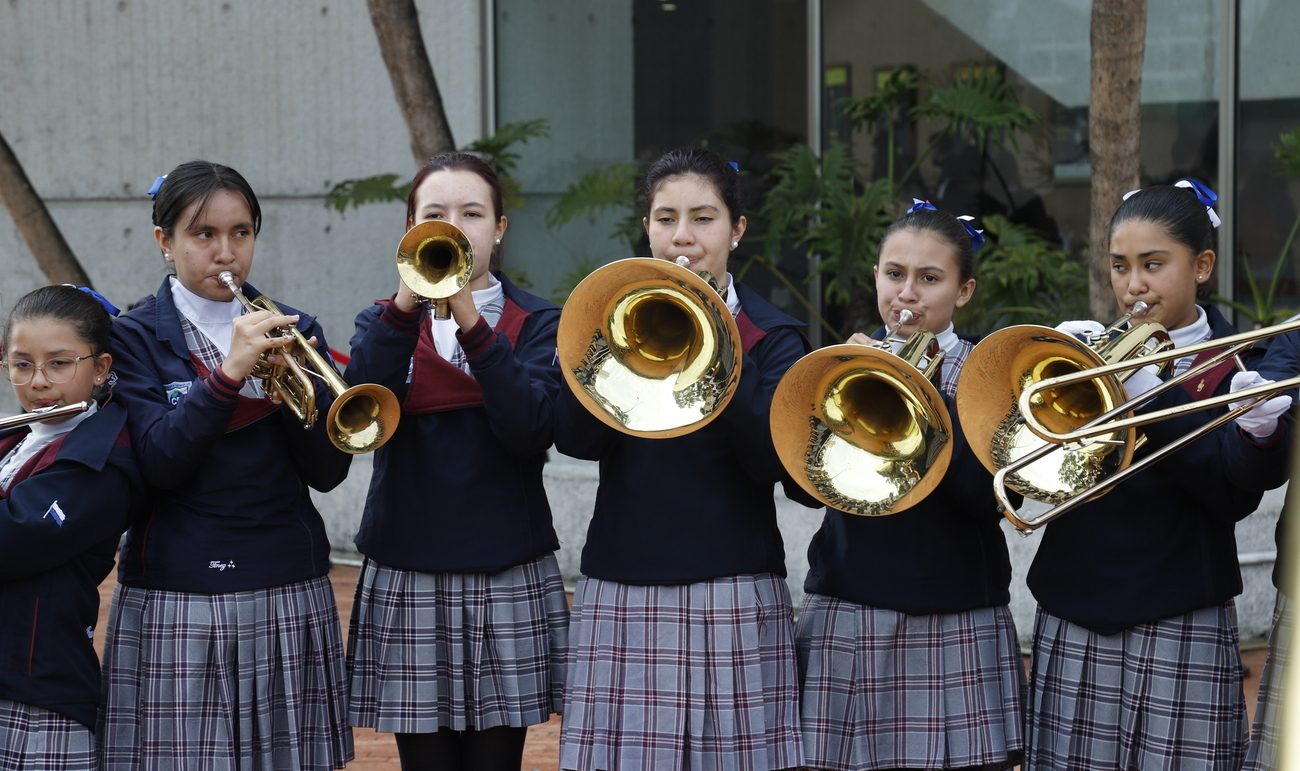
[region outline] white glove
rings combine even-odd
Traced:
[[[1080,337],[1099,334],[1105,330],[1105,326],[1093,320],[1076,320],[1072,321],[1065,321],[1055,327],[1056,330],[1073,336]]]
[[[1286,393],[1271,398],[1259,404],[1243,415],[1235,419],[1240,428],[1256,438],[1262,439],[1271,436],[1276,430],[1279,417],[1289,409],[1292,403],[1292,397]],[[1234,393],[1250,388],[1275,382],[1264,378],[1254,371],[1236,372],[1232,378],[1230,392]],[[1229,406],[1230,410],[1234,410],[1248,403],[1244,400],[1239,402],[1232,402]]]
[[[1125,392],[1131,399],[1141,396],[1159,385],[1163,382],[1158,375],[1159,365],[1150,365],[1135,371],[1124,383]]]

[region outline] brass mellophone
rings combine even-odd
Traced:
[[[951,459],[953,431],[949,412],[932,380],[944,360],[933,333],[917,331],[897,353],[868,345],[843,344],[812,351],[793,365],[779,383],[773,397],[770,419],[774,447],[787,471],[802,488],[823,503],[851,514],[874,516],[897,513],[921,501],[940,483]],[[898,321],[885,335],[886,344],[913,318],[910,311],[903,310]]]

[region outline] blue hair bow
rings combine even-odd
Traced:
[[[1217,203],[1218,196],[1211,188],[1195,179],[1188,178],[1177,181],[1173,186],[1191,190],[1201,204],[1205,206],[1213,228],[1221,227],[1221,220],[1212,207]],[[1138,189],[1127,192],[1122,198],[1126,201],[1142,189]]]
[[[151,196],[151,199],[156,199],[156,195],[160,191],[161,187],[167,176],[168,175],[163,175],[156,178],[152,186],[146,193]]]
[[[109,315],[115,317],[119,315],[120,311],[113,305],[102,295],[93,289],[88,287],[74,287],[77,289],[90,295],[98,301]]]
[[[736,162],[728,162],[728,166],[729,164],[733,169],[735,171],[738,173],[739,169],[739,164]]]
[[[974,218],[968,215],[954,217],[962,223],[971,241],[972,253],[977,252],[986,242],[981,230],[977,230],[972,224]],[[913,206],[905,213],[910,214],[920,210],[940,211],[928,201],[913,198]]]

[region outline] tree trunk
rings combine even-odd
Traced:
[[[417,166],[421,166],[432,156],[456,149],[446,117],[438,86],[422,39],[415,0],[366,0],[383,58],[391,79],[398,104],[407,126],[411,147]]]
[[[1122,201],[1123,194],[1139,186],[1140,96],[1147,9],[1146,0],[1093,0],[1091,24],[1091,85],[1089,111],[1089,149],[1092,171],[1089,268],[1089,298],[1093,318],[1107,324],[1119,315],[1111,284],[1106,230],[1111,217]]]
[[[21,235],[32,253],[39,268],[51,284],[71,283],[80,286],[90,287],[91,283],[51,216],[43,201],[33,188],[22,166],[5,139],[0,134],[0,201],[8,211]]]

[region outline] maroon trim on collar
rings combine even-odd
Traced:
[[[473,377],[438,354],[432,336],[431,317],[427,316],[421,327],[412,360],[410,383],[402,403],[403,412],[423,413],[477,406],[484,404],[481,388]],[[512,347],[516,346],[519,335],[530,314],[507,296],[502,314],[494,331],[505,334]]]
[[[59,450],[64,440],[71,432],[64,434],[40,449],[22,465],[11,481],[9,487],[2,491],[7,497],[10,491],[20,483],[46,469],[57,460]]]
[[[1186,381],[1181,385],[1194,400],[1201,400],[1214,394],[1224,380],[1236,371],[1236,363],[1232,360],[1227,360],[1217,365],[1198,377]],[[1218,349],[1201,352],[1193,361],[1190,368],[1195,368],[1222,350]]]
[[[756,326],[742,307],[739,314],[734,318],[741,338],[743,352],[747,354],[768,334],[768,330],[762,329]]]

